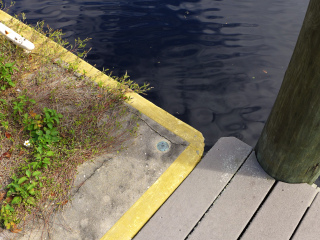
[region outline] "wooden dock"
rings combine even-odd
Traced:
[[[307,240],[320,239],[320,201],[319,190],[316,185],[300,184],[289,184],[276,181],[265,173],[258,163],[252,148],[236,138],[230,137],[220,139],[201,161],[193,171],[139,232],[133,240],[180,240],[184,239],[193,240],[232,240],[236,239],[247,240],[283,240],[287,239],[298,240]]]

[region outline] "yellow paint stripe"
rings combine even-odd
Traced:
[[[167,112],[148,101],[141,96],[135,93],[127,93],[133,99],[128,103],[132,106],[152,119],[169,130],[188,142],[195,147],[199,148],[203,147],[203,138],[201,133],[187,124],[176,118]]]
[[[129,102],[130,105],[149,117],[162,126],[188,142],[188,146],[169,167],[158,179],[138,200],[116,223],[100,240],[119,240],[132,239],[143,226],[190,173],[200,160],[204,149],[204,139],[201,133],[190,126],[179,120],[139,95],[132,92],[126,94],[132,98]],[[96,77],[101,72],[86,62],[68,51],[61,59],[71,64],[75,61],[79,61],[79,72],[82,73],[85,71],[88,77]],[[104,82],[110,86],[117,86],[117,82],[104,74],[95,79]],[[66,50],[50,40],[45,43],[51,45],[53,51],[65,52]],[[0,10],[0,18],[4,23],[13,17]],[[25,27],[23,31],[18,33],[26,37],[31,36],[32,28]],[[42,40],[34,43],[36,47],[34,53],[38,46],[47,39],[42,36]]]
[[[132,239],[143,226],[161,206],[174,191],[188,175],[198,162],[200,157],[192,147],[188,146],[170,166],[159,178],[138,200],[116,223],[100,240],[127,240]]]

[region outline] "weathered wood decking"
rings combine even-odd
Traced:
[[[287,239],[300,240],[318,239],[320,235],[320,196],[318,196],[318,188],[307,184],[289,184],[276,181],[265,173],[258,163],[251,147],[235,138],[222,138],[216,144],[206,155],[193,171],[134,238],[134,240],[178,240],[182,239],[195,240],[205,240],[209,239],[220,240],[231,240],[235,239],[248,240],[283,240]]]

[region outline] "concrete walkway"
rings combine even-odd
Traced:
[[[316,185],[300,184],[289,184],[276,181],[265,173],[258,163],[251,147],[235,138],[221,138],[216,144],[206,155],[186,179],[134,238],[134,240],[166,240],[170,239],[179,240],[185,239],[192,240],[231,240],[235,239],[248,240],[284,240],[288,239],[303,240],[319,239],[320,233],[319,223],[320,219],[320,197]]]

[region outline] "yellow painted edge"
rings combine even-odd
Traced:
[[[135,93],[131,92],[126,94],[131,97],[129,104],[153,120],[189,143],[188,146],[159,178],[115,224],[100,240],[119,240],[132,239],[144,225],[160,207],[189,174],[194,168],[200,160],[204,149],[204,139],[201,133],[198,131],[142,97]],[[76,56],[68,51],[62,58],[65,62],[72,63],[79,60],[79,73],[86,71],[87,77],[96,77],[96,81],[103,81],[110,86],[116,86],[117,82],[99,71],[91,65]],[[10,15],[0,10],[0,20],[4,22],[8,21],[12,19]],[[24,26],[23,31],[18,33],[26,37],[30,36],[30,31],[35,31],[21,23]],[[46,43],[62,52],[66,50],[54,42],[50,41]],[[35,51],[42,42],[34,42],[35,46]]]
[[[144,225],[153,215],[188,175],[197,164],[201,156],[197,154],[195,149],[190,146],[188,146],[170,166],[158,179],[138,200],[113,226],[100,240],[128,240],[133,238]]]
[[[185,140],[194,147],[200,148],[204,146],[204,139],[201,133],[189,125],[176,118],[161,108],[158,107],[138,94],[133,93],[126,94],[132,98],[129,104],[155,121],[170,131],[174,133],[178,136]]]

